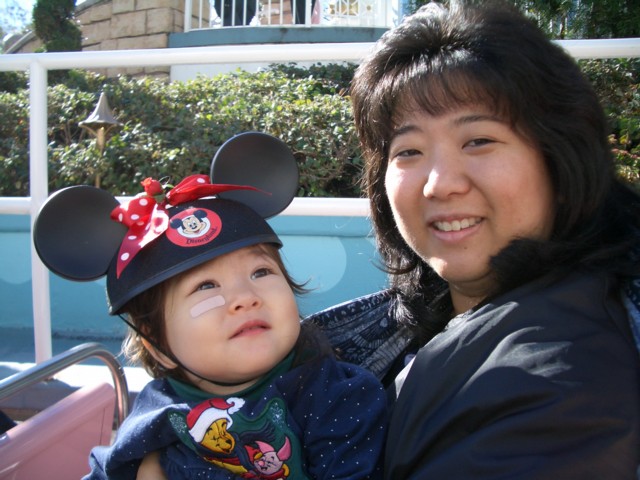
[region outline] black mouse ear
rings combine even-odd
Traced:
[[[231,138],[222,145],[213,158],[211,168],[211,183],[224,184],[249,185],[269,194],[248,190],[237,190],[220,193],[220,197],[238,201],[249,206],[264,218],[269,218],[283,211],[292,201],[298,190],[299,173],[293,153],[283,141],[266,133],[256,132],[245,132]]]
[[[40,210],[34,224],[33,239],[36,250],[43,263],[53,272],[65,278],[80,281],[92,280],[104,276],[127,231],[124,225],[110,219],[110,212],[120,204],[111,194],[103,190],[88,186],[75,186],[60,190],[49,197]]]

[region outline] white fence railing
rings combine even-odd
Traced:
[[[300,44],[199,47],[176,49],[80,52],[35,54],[0,55],[0,71],[14,71],[25,70],[29,72],[30,106],[29,149],[30,181],[30,197],[0,197],[0,214],[30,214],[32,221],[48,194],[47,111],[47,74],[49,70],[76,68],[101,68],[117,66],[161,66],[239,63],[265,61],[272,63],[283,62],[360,61],[373,45],[366,43],[347,44]],[[48,271],[40,261],[32,245],[31,249],[33,312],[36,363],[48,360],[52,355],[49,282]],[[365,199],[307,198],[296,198],[283,215],[341,216],[368,216],[368,207]],[[605,58],[640,57],[640,38],[632,39],[584,40],[558,42],[577,58]]]
[[[316,27],[327,26],[392,27],[401,17],[401,2],[397,0],[210,0],[199,0],[195,6],[193,0],[185,0],[184,19],[184,31],[226,27],[300,25]]]

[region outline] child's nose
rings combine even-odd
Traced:
[[[230,304],[230,309],[235,312],[253,308],[255,308],[261,305],[261,300],[259,296],[251,288],[245,287],[239,287],[233,292],[232,296],[232,300]]]

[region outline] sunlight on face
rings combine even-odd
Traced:
[[[409,246],[443,278],[449,283],[455,311],[459,313],[472,307],[484,298],[492,288],[494,281],[488,261],[515,238],[548,239],[553,223],[554,194],[542,154],[528,143],[507,124],[481,107],[456,108],[438,117],[412,110],[401,117],[390,144],[389,161],[385,177],[385,187],[399,231]]]
[[[171,351],[187,368],[209,379],[223,383],[254,382],[286,357],[296,343],[300,330],[300,320],[294,294],[285,276],[274,259],[260,245],[241,249],[216,258],[187,272],[171,284],[165,303],[166,333]],[[211,390],[212,386],[194,377],[192,381],[203,389]]]

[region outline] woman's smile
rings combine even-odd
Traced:
[[[470,217],[468,218],[463,218],[459,220],[443,221],[445,220],[432,222],[433,227],[438,231],[447,232],[465,230],[478,224],[483,220],[479,217]]]

